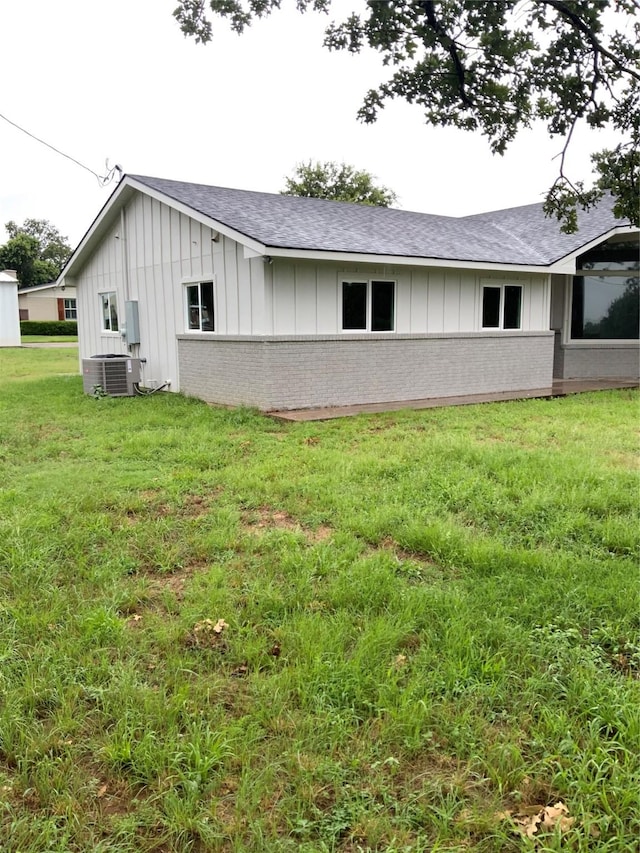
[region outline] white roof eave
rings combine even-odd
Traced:
[[[125,176],[107,201],[82,239],[56,281],[58,286],[68,277],[72,278],[84,263],[87,255],[101,238],[105,230],[113,221],[116,215],[132,196],[134,192],[138,191],[167,205],[217,232],[233,239],[257,255],[263,255],[267,252],[265,246],[257,241],[207,216],[188,206],[129,177]]]
[[[632,226],[616,226],[608,231],[589,241],[577,249],[566,255],[558,259],[549,265],[549,271],[554,273],[569,274],[574,274],[576,270],[576,258],[614,236],[628,234],[640,234],[639,229]]]
[[[507,263],[409,256],[404,256],[318,250],[293,249],[265,246],[264,252],[268,257],[275,258],[307,260],[318,260],[357,263],[364,263],[391,266],[413,266],[439,268],[446,268],[527,273],[548,273],[551,269],[546,265],[532,265]]]
[[[575,272],[575,261],[576,257],[614,235],[628,233],[637,233],[637,229],[626,226],[617,226],[581,246],[574,251],[547,264],[539,265],[424,257],[374,254],[340,251],[271,247],[262,243],[131,177],[125,175],[90,226],[55,283],[58,287],[82,267],[88,255],[97,244],[120,210],[136,192],[140,192],[166,205],[242,245],[247,258],[261,256],[292,259],[330,261],[397,266],[467,269],[475,270],[542,274],[546,273],[571,274]]]

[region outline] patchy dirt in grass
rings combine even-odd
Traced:
[[[255,534],[272,529],[288,530],[294,532],[303,534],[309,543],[314,544],[325,541],[331,537],[334,532],[330,526],[322,525],[312,529],[303,525],[294,517],[284,510],[277,510],[264,505],[256,510],[243,512],[242,521],[244,529]]]
[[[385,537],[380,543],[367,549],[369,554],[384,552],[390,555],[398,564],[398,574],[410,581],[418,582],[423,581],[455,580],[459,574],[455,568],[441,566],[430,554],[417,550],[410,550],[400,545],[390,537]]]
[[[423,552],[410,550],[403,547],[390,537],[385,537],[380,544],[375,550],[384,550],[390,552],[401,562],[405,561],[418,563],[424,566],[430,566],[440,569],[438,563],[429,555]]]
[[[99,813],[106,818],[116,818],[128,814],[132,809],[132,793],[129,786],[121,782],[106,781],[101,783],[97,788],[95,792],[95,799]]]
[[[139,496],[143,503],[142,507],[129,507],[125,513],[126,522],[131,526],[149,519],[157,519],[169,517],[193,519],[202,517],[208,514],[217,497],[221,494],[222,489],[218,488],[204,494],[195,494],[189,493],[183,496],[182,500],[176,499],[175,503],[169,503],[166,499],[166,493],[161,490],[146,490],[141,492]]]
[[[610,450],[605,452],[604,455],[608,461],[617,467],[620,467],[626,470],[638,470],[640,467],[640,458],[637,454],[621,452],[621,451]]]
[[[181,602],[184,598],[188,584],[196,575],[206,573],[210,567],[210,562],[195,559],[172,572],[157,572],[151,567],[141,567],[133,577],[143,578],[134,600],[120,610],[122,615],[129,616],[128,623],[129,627],[136,628],[140,627],[141,616],[146,611],[166,611],[166,607],[162,600],[164,595],[168,592],[173,594],[177,602]]]
[[[422,790],[427,782],[431,783],[435,780],[439,782],[442,788],[451,789],[462,789],[470,779],[464,765],[443,751],[432,749],[404,764],[394,767],[390,765],[388,770],[394,790],[401,792],[412,792],[416,793]]]

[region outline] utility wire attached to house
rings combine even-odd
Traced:
[[[16,123],[1,113],[0,118],[38,142],[64,157],[89,172],[96,177],[100,186],[104,187],[111,183],[118,172],[118,178],[122,177],[123,169],[117,164],[109,169],[108,159],[105,164],[107,170],[107,174],[102,176],[97,173],[79,161],[38,137]]]

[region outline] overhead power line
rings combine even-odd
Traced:
[[[106,186],[112,181],[116,172],[122,174],[121,166],[117,165],[109,169],[107,160],[106,164],[107,174],[102,176],[79,161],[55,147],[19,125],[1,113],[0,117],[8,123],[28,136],[69,160],[96,177],[100,186]]]

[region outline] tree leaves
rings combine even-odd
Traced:
[[[13,221],[7,222],[5,226],[10,238],[0,249],[0,268],[16,269],[20,284],[25,287],[48,283],[55,280],[71,254],[72,250],[65,237],[46,220],[26,219],[21,227]]]
[[[504,0],[498,3],[479,3],[475,0],[398,0],[391,2],[370,2],[361,14],[351,13],[344,21],[327,26],[324,44],[330,49],[358,52],[367,46],[376,50],[394,71],[390,77],[366,93],[358,115],[363,122],[374,122],[387,101],[398,97],[421,107],[428,123],[483,133],[494,153],[503,154],[518,133],[541,121],[561,144],[558,178],[547,197],[545,208],[549,215],[555,215],[568,233],[577,229],[576,206],[588,207],[608,191],[613,194],[615,215],[639,225],[640,91],[640,17],[636,0]],[[206,11],[230,20],[232,28],[241,34],[254,18],[268,15],[281,6],[277,0],[182,0],[174,13],[184,33],[203,43],[212,39],[212,27]],[[621,135],[618,146],[593,154],[594,186],[588,190],[567,172],[566,155],[575,127],[581,123],[590,128],[610,127]],[[329,11],[331,0],[297,0],[299,10]]]
[[[350,165],[331,162],[309,162],[297,164],[293,177],[286,179],[286,186],[282,194],[306,197],[320,198],[378,206],[389,207],[397,201],[397,195],[385,186],[376,186],[374,182],[375,178],[368,172],[356,169]]]

